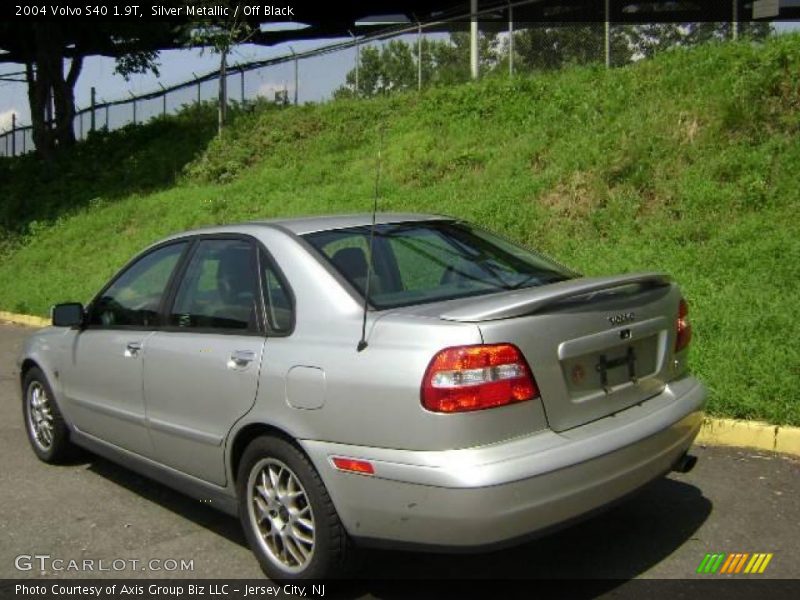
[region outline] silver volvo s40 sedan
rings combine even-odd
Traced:
[[[19,359],[24,416],[32,448],[41,460],[57,463],[78,445],[237,516],[266,575],[276,579],[325,577],[345,573],[355,549],[377,544],[442,549],[484,548],[514,542],[568,522],[619,499],[672,470],[687,471],[695,462],[688,452],[701,424],[706,389],[686,370],[691,328],[679,286],[661,273],[588,278],[477,227],[448,217],[406,214],[339,216],[258,222],[183,233],[157,243],[132,260],[85,306],[71,302],[53,307],[53,325],[30,336]]]

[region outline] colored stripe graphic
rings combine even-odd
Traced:
[[[739,561],[736,566],[736,568],[734,572],[738,574],[742,569],[743,568],[746,561],[749,556],[749,553],[744,553]]]
[[[730,574],[739,573],[742,569],[750,553],[734,553],[729,556],[719,573],[722,574]]]
[[[727,559],[722,566],[720,570],[720,574],[728,573],[732,565],[736,563],[740,555],[736,553],[732,553],[728,555]]]
[[[711,557],[711,554],[707,553],[704,557],[697,569],[696,573],[705,573],[706,569]]]
[[[715,573],[717,572],[726,556],[726,553],[719,553],[715,561],[710,564],[710,572]]]
[[[726,556],[726,553],[707,553],[697,569],[697,573],[716,573]]]
[[[769,563],[773,557],[773,553],[707,553],[702,560],[697,569],[696,573],[709,574],[760,574],[764,573]]]
[[[758,571],[758,573],[763,573],[771,560],[773,556],[772,552],[767,554],[766,554],[764,559]]]
[[[759,566],[763,558],[763,554],[756,553],[753,554],[751,559],[744,571],[747,575],[748,574],[755,571]]]

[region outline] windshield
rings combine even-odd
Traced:
[[[448,221],[424,221],[375,225],[372,268],[369,295],[371,304],[376,308],[383,309],[472,296],[541,285],[571,278],[575,275],[546,258],[494,235],[463,223]],[[363,295],[366,288],[370,233],[370,226],[359,227],[311,233],[303,236],[347,281]]]

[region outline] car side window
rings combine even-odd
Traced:
[[[92,305],[89,315],[89,325],[105,327],[156,327],[159,323],[159,307],[167,284],[186,246],[186,241],[162,247],[147,254],[134,263],[113,282]]]
[[[242,239],[212,239],[199,242],[180,283],[169,317],[169,326],[187,329],[209,329],[258,331],[258,284],[255,253],[253,245]]]
[[[364,293],[368,274],[369,240],[369,228],[363,228],[356,232],[348,235],[341,235],[337,230],[329,233],[323,232],[318,235],[322,242],[318,247],[329,259],[331,263],[359,292]],[[372,251],[372,270],[370,276],[370,292],[371,296],[393,291],[398,291],[402,284],[397,273],[395,257],[389,254],[391,248],[382,240],[376,238]]]
[[[287,286],[270,261],[264,259],[263,264],[263,276],[265,293],[267,320],[271,330],[279,334],[289,334],[293,327],[293,311],[292,300]]]

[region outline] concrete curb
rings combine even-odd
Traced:
[[[800,427],[794,427],[773,425],[765,422],[706,417],[697,438],[696,443],[701,445],[745,447],[800,456]],[[40,317],[0,311],[0,320],[30,327],[44,327],[50,325],[50,320]]]
[[[703,445],[746,447],[800,456],[800,428],[796,427],[773,425],[765,422],[706,417],[695,443]]]
[[[20,325],[23,325],[33,327],[45,327],[50,325],[51,323],[50,319],[39,317],[21,314],[12,313],[4,311],[0,311],[0,321],[4,321]]]

